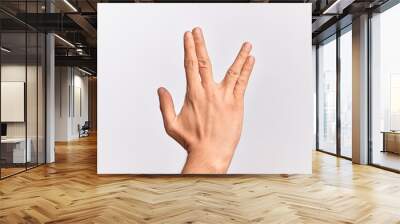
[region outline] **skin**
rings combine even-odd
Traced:
[[[200,28],[196,27],[191,31],[184,32],[184,62],[187,84],[185,100],[180,112],[176,115],[171,94],[163,87],[158,88],[159,101],[165,129],[168,135],[177,141],[188,153],[186,162],[182,171],[183,174],[223,174],[227,172],[236,148],[239,142],[243,125],[244,103],[244,95],[255,60],[250,54],[252,46],[249,42],[245,42],[242,46],[236,58],[227,71],[224,78],[220,83],[216,83],[213,79],[212,65],[208,55],[202,31]]]

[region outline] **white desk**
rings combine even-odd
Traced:
[[[25,155],[25,138],[4,138],[6,139],[1,139],[1,144],[7,147],[12,147],[13,153],[12,152],[13,156],[12,162],[15,163],[20,163],[31,162],[31,148],[32,142],[30,138],[26,138],[27,142],[26,153]]]

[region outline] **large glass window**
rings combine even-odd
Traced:
[[[399,30],[400,12],[400,5],[397,5],[384,12],[373,16],[371,20],[372,44],[371,54],[372,59],[371,88],[371,123],[372,150],[371,155],[372,163],[381,166],[393,169],[400,170],[400,62],[400,34]]]
[[[335,35],[322,42],[318,48],[318,109],[318,149],[327,152],[348,158],[352,158],[352,28],[350,24],[339,32],[340,36]],[[338,126],[338,121],[340,121]]]
[[[344,30],[340,37],[340,120],[341,124],[340,125],[341,145],[340,150],[341,156],[352,158],[352,37],[351,26]]]
[[[332,153],[336,153],[336,74],[336,41],[335,37],[332,37],[331,40],[319,45],[318,52],[318,120],[319,118],[318,127],[318,149],[325,151]]]

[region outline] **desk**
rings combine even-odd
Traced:
[[[7,138],[5,139],[1,139],[2,151],[2,155],[3,159],[5,159],[7,163],[20,163],[31,162],[31,146],[32,142],[30,138],[27,138],[27,142],[26,153],[25,150],[25,138]]]
[[[383,148],[382,152],[390,152],[398,154],[400,154],[400,132],[396,131],[385,131],[380,133],[383,133]]]

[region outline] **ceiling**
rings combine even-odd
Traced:
[[[61,65],[69,65],[85,67],[93,71],[96,71],[96,55],[97,3],[116,2],[155,2],[160,3],[181,2],[183,1],[156,0],[152,1],[148,0],[47,0],[47,8],[45,0],[24,1],[18,0],[1,0],[0,5],[0,19],[2,32],[9,33],[14,33],[22,31],[27,28],[41,32],[55,32],[60,38],[56,38],[56,64]],[[364,12],[376,8],[389,0],[255,0],[245,1],[241,0],[221,1],[206,1],[188,1],[191,2],[239,2],[268,3],[312,3],[312,12],[313,42],[315,44],[336,32],[337,28],[351,24],[352,17]],[[8,41],[20,42],[19,34],[7,34],[6,38],[11,38]],[[17,37],[12,39],[12,35]],[[340,19],[341,23],[337,23]]]

